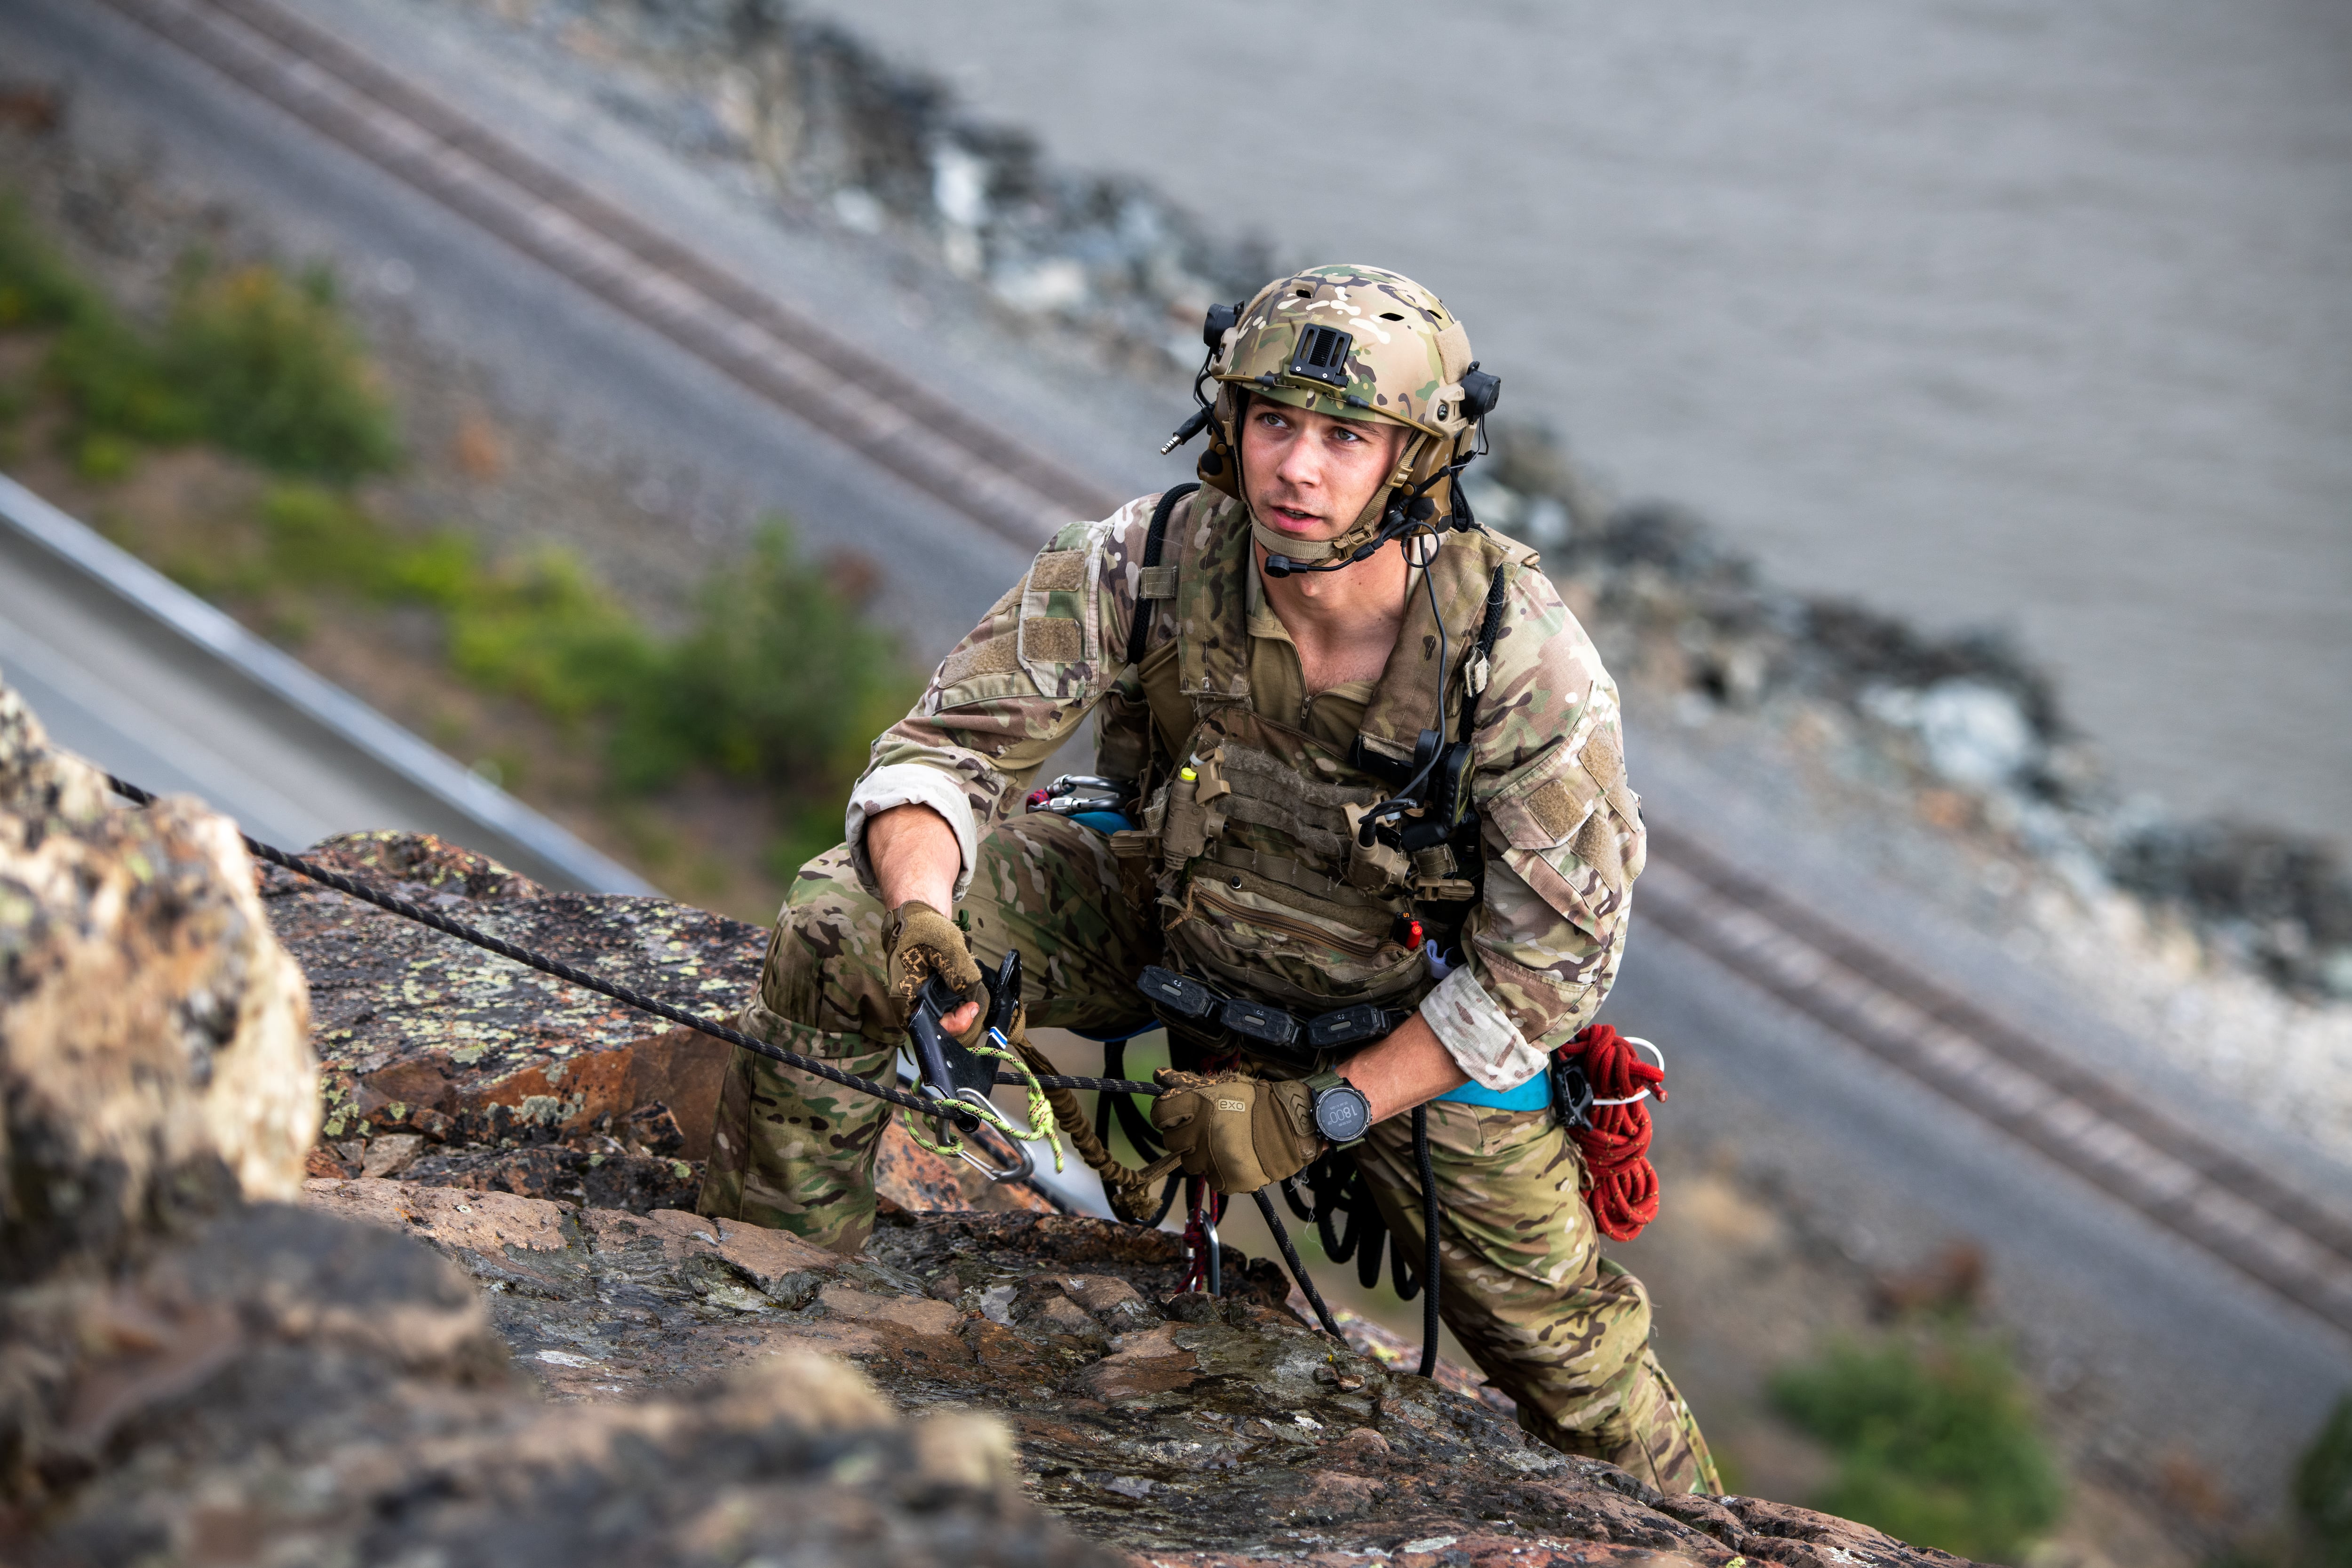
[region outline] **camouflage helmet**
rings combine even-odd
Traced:
[[[1446,465],[1473,451],[1479,418],[1492,406],[1496,382],[1476,372],[1465,331],[1433,292],[1401,274],[1376,268],[1341,264],[1313,267],[1265,285],[1215,337],[1206,374],[1221,384],[1210,421],[1211,441],[1198,468],[1203,482],[1245,501],[1238,479],[1239,415],[1249,395],[1339,418],[1393,423],[1410,431],[1390,476],[1349,529],[1319,549],[1287,541],[1283,549],[1297,559],[1317,559],[1351,550],[1374,536],[1396,492],[1424,486],[1439,518],[1453,510],[1450,479],[1428,484]],[[1222,312],[1212,311],[1213,333]]]

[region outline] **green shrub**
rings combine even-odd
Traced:
[[[93,296],[76,279],[36,233],[18,199],[0,194],[0,331],[32,327],[62,325],[97,303]]]
[[[1772,1381],[1772,1397],[1783,1414],[1830,1447],[1839,1461],[1837,1479],[1813,1506],[1866,1522],[1902,1539],[1986,1561],[2014,1561],[2034,1536],[2056,1521],[2063,1504],[2063,1485],[2039,1435],[2030,1400],[2003,1352],[1953,1333],[1925,1351],[1897,1342],[1874,1348],[1840,1346],[1814,1363],[1783,1371]]]
[[[43,373],[64,394],[74,416],[68,438],[79,445],[95,437],[169,446],[196,439],[204,434],[203,410],[166,374],[153,346],[110,310],[92,309],[76,315],[58,334],[47,357]]]
[[[296,584],[343,588],[376,597],[388,597],[400,579],[398,563],[404,548],[371,516],[346,495],[314,485],[289,484],[274,487],[265,497],[260,511],[270,580]]]
[[[330,275],[315,268],[298,283],[270,266],[250,265],[216,274],[195,268],[186,275],[161,347],[158,366],[165,382],[198,411],[204,436],[278,472],[343,481],[391,468],[398,454],[391,416],[360,344],[336,304]]]
[[[451,658],[459,673],[481,686],[520,697],[567,723],[627,708],[655,675],[660,653],[627,611],[567,552],[550,549],[496,570],[478,572],[448,609]]]
[[[845,777],[857,772],[871,737],[905,712],[918,687],[887,636],[870,626],[819,571],[799,559],[787,526],[777,521],[761,531],[747,559],[716,575],[704,589],[697,626],[665,653],[656,684],[644,689],[615,738],[615,763],[625,781],[638,788],[658,785],[691,763],[707,763],[736,777],[774,784]]]
[[[316,268],[299,281],[265,264],[218,271],[193,263],[183,269],[169,319],[160,332],[141,329],[71,271],[30,225],[19,203],[0,201],[0,329],[57,328],[43,370],[73,412],[69,439],[78,452],[93,436],[163,446],[205,439],[280,473],[343,482],[390,468],[399,456],[390,411],[355,335],[336,303],[330,275]],[[100,445],[109,461],[85,467],[97,478],[124,470],[114,447]]]

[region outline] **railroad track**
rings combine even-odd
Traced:
[[[1715,963],[2339,1330],[2352,1334],[2352,1221],[2041,1041],[1668,828],[1652,825],[1652,854],[1640,882],[1641,916]]]
[[[397,177],[782,407],[1025,549],[1071,518],[1105,516],[1124,500],[970,418],[935,395],[406,83],[332,37],[264,0],[105,0],[110,5],[348,150]],[[2352,1335],[2352,1222],[2003,1020],[1663,826],[1642,882],[1643,917],[1703,956],[2343,1332]]]
[[[1070,521],[1106,516],[1125,500],[969,416],[950,402],[511,144],[313,25],[262,0],[107,0],[117,10],[367,162],[387,172],[776,405],[1025,550]]]

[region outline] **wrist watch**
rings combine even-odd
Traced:
[[[1370,1101],[1362,1091],[1331,1070],[1315,1073],[1305,1080],[1311,1094],[1312,1115],[1318,1132],[1334,1145],[1352,1142],[1363,1137],[1371,1121]]]

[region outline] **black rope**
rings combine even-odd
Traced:
[[[833,1082],[930,1117],[951,1116],[961,1123],[971,1112],[950,1102],[908,1093],[844,1070],[820,1059],[793,1052],[584,972],[561,961],[531,952],[431,910],[400,899],[240,834],[252,855],[347,895],[552,976]],[[142,806],[152,804],[156,796],[110,774],[108,783],[118,794]],[[1139,1090],[1157,1093],[1156,1087],[1144,1085]]]
[[[1055,1075],[1041,1075],[1036,1081],[1045,1088],[1059,1088],[1108,1094],[1135,1094],[1156,1096],[1162,1092],[1160,1087],[1151,1082],[1128,1079]],[[1021,1074],[999,1071],[995,1080],[1001,1084],[1025,1084],[1029,1080]]]
[[[1424,1334],[1419,1374],[1425,1378],[1433,1375],[1438,1352],[1440,1284],[1439,1209],[1428,1131],[1428,1115],[1425,1104],[1412,1108],[1412,1128],[1415,1156],[1423,1195],[1423,1213],[1426,1244],[1424,1267],[1422,1283],[1425,1293],[1423,1305]]]
[[[1344,1344],[1345,1338],[1307,1272],[1284,1225],[1265,1190],[1261,1188],[1253,1194],[1291,1273],[1309,1302],[1325,1331]]]
[[[1097,1095],[1093,1128],[1097,1140],[1108,1151],[1109,1147],[1114,1096]],[[1116,1074],[1124,1071],[1124,1057],[1127,1039],[1105,1041],[1104,1049],[1104,1065],[1106,1072]]]

